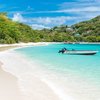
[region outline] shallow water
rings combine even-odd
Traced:
[[[49,44],[51,45],[43,46],[37,46],[29,47],[18,49],[16,49],[16,51],[22,54],[23,54],[32,61],[37,63],[40,65],[39,70],[36,71],[37,76],[39,77],[49,85],[53,90],[57,92],[58,96],[59,94],[61,98],[63,100],[80,100],[81,97],[81,100],[100,100],[100,52],[99,52],[95,55],[73,55],[59,54],[58,51],[64,47],[65,47],[70,50],[72,49],[81,50],[96,50],[100,51],[100,45],[98,44]],[[70,96],[71,97],[66,96],[68,93]],[[38,69],[38,67],[36,66],[32,66],[35,67]]]

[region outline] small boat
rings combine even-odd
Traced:
[[[99,51],[86,50],[73,50],[75,49],[71,50],[67,50],[66,48],[61,49],[63,50],[59,50],[58,54],[59,53],[72,55],[94,55]]]
[[[99,51],[90,51],[80,50],[77,50],[73,51],[65,51],[64,54],[75,55],[94,55]]]

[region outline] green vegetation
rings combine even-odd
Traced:
[[[77,24],[70,26],[74,29],[75,33],[74,31],[74,36],[77,36],[78,33],[79,38],[76,39],[76,40],[80,38],[81,38],[81,41],[90,42],[100,42],[100,16],[96,16],[98,17],[92,19],[88,21],[81,22]]]
[[[12,20],[8,18],[6,13],[0,13],[0,43],[7,43],[7,44],[23,42],[100,42],[100,16],[97,17],[88,21],[86,21],[73,25],[69,27],[66,25],[56,26],[50,29],[36,30],[34,30],[29,26],[22,23],[17,22],[13,22]]]

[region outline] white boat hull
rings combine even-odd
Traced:
[[[82,50],[78,51],[74,50],[76,51],[65,51],[64,54],[75,55],[93,55],[97,53],[99,51],[80,51]]]

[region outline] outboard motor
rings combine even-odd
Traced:
[[[62,53],[62,54],[68,49],[63,48],[61,51],[60,49],[58,53]]]

